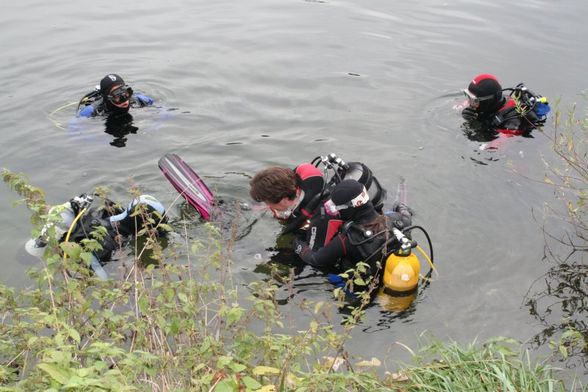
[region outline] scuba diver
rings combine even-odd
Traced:
[[[425,230],[419,226],[412,226],[412,210],[405,204],[397,200],[391,209],[382,214],[375,209],[365,186],[355,180],[343,180],[334,187],[330,197],[321,207],[321,213],[316,215],[310,222],[309,228],[303,234],[296,237],[293,244],[294,251],[305,263],[321,269],[336,270],[337,274],[327,273],[328,281],[338,287],[343,288],[350,299],[356,299],[355,293],[367,292],[372,300],[376,298],[382,308],[387,311],[398,312],[407,310],[418,295],[421,278],[425,282],[421,290],[430,283],[430,277],[433,271],[433,248],[429,237]],[[413,229],[420,229],[427,238],[431,257],[427,255],[409,235]],[[421,265],[419,259],[411,249],[416,248],[429,263],[430,268],[424,277],[420,277]],[[324,225],[324,220],[339,221],[339,230],[335,233],[319,229]],[[346,279],[340,273],[348,273]]]
[[[464,125],[464,132],[469,139],[476,141],[491,141],[502,135],[509,137],[517,135],[529,136],[532,130],[544,124],[550,108],[545,97],[535,94],[522,83],[512,88],[503,89],[495,76],[490,74],[480,74],[474,78],[463,92],[467,99],[467,104],[460,114],[466,121]],[[510,91],[508,95],[503,94]]]
[[[379,269],[384,265],[384,261],[389,252],[385,244],[387,239],[392,237],[391,230],[395,228],[401,230],[412,225],[412,214],[408,206],[398,202],[390,214],[384,215],[377,212],[364,185],[355,180],[345,179],[335,186],[329,199],[320,207],[321,212],[311,219],[309,227],[304,234],[296,237],[293,244],[295,252],[305,263],[317,267],[329,267],[336,266],[343,271],[353,267],[361,260],[370,266],[369,276],[375,276]],[[340,229],[336,232],[314,229],[323,225],[324,220],[335,221],[339,222]],[[324,237],[317,240],[317,236]]]
[[[48,221],[43,228],[38,238],[29,240],[25,246],[28,253],[35,256],[42,256],[51,239],[53,229],[59,243],[67,241],[79,243],[87,239],[96,239],[101,246],[92,251],[91,268],[100,279],[106,279],[107,275],[102,266],[111,259],[113,253],[116,249],[121,247],[124,242],[144,228],[152,228],[157,229],[157,235],[165,235],[164,231],[159,228],[159,224],[167,222],[166,211],[164,207],[155,197],[148,195],[141,195],[132,200],[125,209],[121,207],[111,200],[104,198],[102,203],[96,204],[92,195],[82,194],[60,205],[54,206],[48,211]],[[97,230],[103,232],[97,234]]]
[[[125,135],[132,134],[136,134],[138,129],[133,123],[133,118],[129,111],[131,107],[135,108],[149,106],[153,104],[153,99],[143,94],[134,93],[133,89],[129,86],[125,84],[124,80],[117,74],[108,74],[100,81],[100,85],[95,88],[95,90],[85,95],[80,101],[78,105],[77,112],[77,117],[87,118],[99,116],[106,116],[105,127],[105,132],[113,136],[114,140],[110,144],[116,147],[125,147],[127,139]]]
[[[116,74],[108,74],[100,81],[100,85],[95,88],[95,90],[85,95],[78,104],[77,113],[79,117],[90,117],[114,114],[124,114],[128,113],[130,108],[149,106],[153,104],[153,99],[143,94],[135,94],[132,88],[126,84],[122,78]]]
[[[250,195],[255,201],[265,203],[280,222],[285,225],[283,234],[294,232],[304,227],[308,222],[318,211],[321,203],[327,199],[334,186],[345,179],[354,179],[365,185],[376,210],[381,213],[386,195],[386,190],[381,187],[380,183],[365,164],[358,162],[346,163],[334,154],[323,157],[315,157],[311,163],[304,163],[293,169],[282,167],[270,167],[257,173],[250,182]],[[322,172],[318,167],[321,163],[325,167]]]

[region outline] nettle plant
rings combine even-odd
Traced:
[[[293,285],[287,278],[260,280],[245,287],[232,279],[232,252],[237,230],[232,230],[229,236],[215,224],[206,223],[205,238],[191,241],[187,235],[164,246],[157,231],[161,229],[153,220],[135,237],[130,254],[115,262],[120,263],[118,275],[102,281],[92,274],[85,255],[100,247],[99,232],[79,244],[59,242],[52,230],[41,267],[29,271],[34,287],[18,290],[0,284],[0,391],[136,391],[140,390],[171,391],[383,391],[509,390],[562,391],[567,389],[548,366],[533,365],[527,357],[511,349],[512,340],[499,339],[480,346],[462,347],[435,341],[414,356],[417,366],[405,366],[402,372],[382,374],[380,360],[353,358],[346,348],[352,331],[360,323],[376,284],[362,279],[366,265],[359,264],[358,269],[346,272],[347,285],[335,292],[338,301],[313,303],[303,300],[281,307],[276,296],[280,285]],[[33,213],[33,221],[37,227],[54,218],[48,215],[42,191],[28,185],[25,177],[3,170],[3,179],[19,194]],[[353,286],[368,286],[365,292],[357,294],[350,305],[346,293]],[[297,319],[308,319],[308,326],[295,325],[283,310],[291,308]],[[180,223],[175,223],[176,231],[187,233]],[[139,209],[135,214],[147,214]]]
[[[297,311],[310,315],[311,323],[305,328],[284,328],[284,319],[276,300],[277,284],[273,281],[259,281],[244,288],[231,279],[231,251],[235,237],[226,240],[216,224],[206,223],[207,238],[196,240],[183,239],[163,246],[156,231],[162,228],[153,222],[137,234],[130,248],[134,249],[121,263],[119,276],[103,281],[94,277],[88,265],[88,255],[99,247],[101,232],[96,232],[80,243],[59,242],[53,230],[49,230],[49,242],[41,267],[28,272],[36,287],[19,291],[0,285],[0,383],[16,390],[209,390],[221,391],[246,390],[333,390],[334,385],[347,386],[360,385],[376,388],[384,385],[372,372],[374,364],[362,362],[360,368],[354,370],[345,347],[350,331],[361,319],[361,310],[355,309],[347,319],[342,333],[335,333],[331,319],[334,305],[302,301]],[[23,199],[33,214],[36,236],[43,222],[56,218],[47,215],[47,208],[42,191],[29,185],[24,177],[4,170],[3,178]],[[335,373],[344,368],[354,372]]]

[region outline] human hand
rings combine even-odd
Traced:
[[[135,94],[136,98],[141,102],[141,104],[146,106],[151,105],[154,103],[153,99],[145,95],[141,94]]]
[[[90,116],[91,118],[94,113],[94,107],[91,105],[87,105],[79,112],[78,116],[83,117],[89,118]]]
[[[303,251],[306,246],[307,248],[307,244],[304,238],[300,236],[296,236],[293,241],[293,249],[296,254],[300,255]]]
[[[465,107],[467,108],[464,108],[461,114],[464,119],[468,121],[470,121],[476,119],[478,116],[478,114],[476,110],[470,107]]]
[[[392,209],[385,212],[385,215],[390,219],[393,226],[401,230],[412,225],[412,216],[414,213],[412,209],[405,204],[400,202],[395,202],[392,207]]]

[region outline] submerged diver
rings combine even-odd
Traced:
[[[335,186],[329,199],[321,207],[321,213],[311,220],[309,228],[301,235],[297,236],[293,244],[295,253],[307,264],[317,267],[334,267],[342,272],[355,267],[357,263],[361,261],[369,265],[369,269],[365,274],[370,277],[383,277],[379,272],[384,267],[386,258],[390,253],[398,248],[399,243],[388,241],[395,238],[394,228],[401,230],[410,226],[412,221],[412,214],[409,208],[401,203],[397,203],[389,214],[383,215],[376,210],[364,185],[355,180],[348,179],[342,181]],[[336,232],[320,229],[324,224],[325,219],[339,223],[340,229]]]
[[[491,141],[501,135],[510,136],[518,135],[529,136],[532,130],[544,124],[550,108],[545,97],[535,94],[520,82],[516,87],[503,89],[495,76],[490,74],[479,74],[471,81],[467,89],[463,90],[467,100],[467,106],[462,110],[461,115],[466,121],[464,125],[464,131],[470,140],[481,141]],[[507,91],[511,91],[507,96],[503,93]]]
[[[326,157],[317,157],[310,163],[301,164],[294,169],[282,167],[271,167],[258,172],[250,182],[250,195],[255,201],[265,203],[280,222],[286,225],[283,232],[286,233],[293,232],[305,226],[309,220],[317,213],[321,203],[327,199],[333,187],[344,179],[355,179],[366,186],[377,211],[381,213],[386,195],[386,190],[381,187],[380,183],[365,164],[358,162],[345,163],[333,153]],[[324,173],[318,169],[318,164],[322,164],[326,167]],[[332,169],[333,173],[330,180],[327,176],[327,169]]]
[[[125,135],[137,133],[138,128],[133,123],[133,118],[129,111],[131,107],[135,108],[149,106],[153,104],[153,99],[145,95],[135,93],[131,87],[125,84],[124,80],[117,74],[108,74],[101,81],[99,86],[93,91],[85,95],[80,101],[78,105],[77,112],[78,117],[86,118],[98,116],[106,116],[105,127],[105,132],[113,136],[114,140],[110,144],[116,147],[125,147],[127,139]]]
[[[93,196],[83,194],[73,198],[67,202],[53,207],[49,211],[48,216],[52,217],[43,228],[39,237],[31,240],[26,244],[27,251],[32,255],[38,256],[42,255],[50,240],[50,231],[55,229],[55,237],[59,243],[66,241],[79,243],[87,239],[96,239],[100,245],[99,249],[93,250],[90,266],[99,278],[106,279],[106,274],[101,266],[110,260],[114,251],[122,246],[124,242],[144,228],[155,228],[158,235],[163,235],[165,231],[159,230],[159,224],[167,221],[165,208],[157,199],[149,195],[141,195],[132,200],[126,208],[121,207],[111,200],[104,198],[103,203],[96,205]],[[92,233],[98,230],[102,233]]]

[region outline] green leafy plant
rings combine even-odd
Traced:
[[[399,373],[382,376],[381,362],[375,358],[367,360],[353,357],[346,347],[351,332],[361,318],[369,297],[360,296],[359,306],[351,308],[342,332],[336,332],[332,312],[335,304],[302,302],[296,311],[310,318],[309,326],[289,325],[276,298],[276,281],[260,281],[244,287],[232,281],[232,239],[226,240],[217,226],[209,222],[206,237],[160,246],[155,224],[140,234],[149,239],[141,248],[136,241],[132,256],[120,262],[119,275],[103,282],[94,277],[84,263],[84,248],[94,246],[92,238],[85,244],[64,244],[47,249],[42,266],[29,272],[35,283],[35,287],[15,290],[0,284],[0,391],[263,391],[385,391],[462,390],[461,386],[480,385],[480,378],[492,380],[494,386],[512,385],[519,390],[563,390],[563,383],[554,380],[548,367],[531,367],[529,363],[515,360],[514,352],[507,352],[495,345],[462,349],[456,345],[433,345],[416,358],[422,364]],[[147,249],[156,249],[152,256],[153,263],[142,263],[139,256]],[[44,203],[35,193],[31,193],[30,205]],[[6,173],[8,180],[18,182],[11,173]],[[61,250],[68,255],[66,266],[63,261]],[[442,359],[426,359],[425,355],[438,356]]]
[[[586,262],[586,251],[588,251],[588,176],[588,113],[586,109],[588,97],[585,93],[583,101],[586,106],[581,113],[579,105],[573,105],[566,112],[556,108],[553,134],[550,138],[556,159],[544,159],[547,172],[543,181],[555,190],[556,202],[545,208],[545,259],[552,264],[548,272],[532,286],[526,298],[526,303],[531,313],[544,325],[544,329],[532,339],[535,345],[549,344],[556,358],[573,367],[576,361],[586,365],[588,357],[588,329],[586,325],[588,318],[588,308],[586,287],[588,283],[588,266]]]

